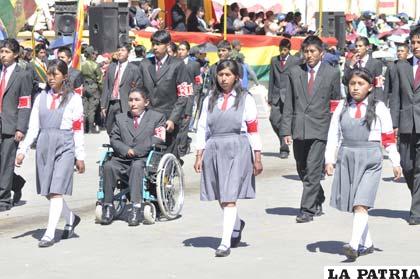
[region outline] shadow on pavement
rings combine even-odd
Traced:
[[[17,207],[25,205],[25,204],[28,202],[24,200],[20,200],[19,202],[13,205],[13,207]]]
[[[261,154],[262,156],[271,157],[278,157],[279,159],[280,155],[278,152],[277,152],[262,152]]]
[[[385,177],[384,176],[383,181],[387,182],[402,183],[406,183],[405,179],[406,178],[402,177],[396,181],[394,181],[394,177]]]
[[[282,177],[286,179],[297,181],[300,181],[300,177],[297,175],[283,175]]]
[[[265,210],[267,214],[279,215],[292,216],[296,216],[299,212],[300,211],[298,208],[284,207],[278,207],[276,208],[268,208]]]
[[[183,241],[184,246],[190,247],[203,248],[211,248],[216,249],[219,245],[221,240],[220,238],[212,237],[197,237],[193,238],[187,239]],[[242,242],[237,246],[240,247],[245,247],[249,246],[246,242]]]
[[[313,243],[309,244],[306,246],[307,250],[314,253],[318,253],[318,252],[331,254],[344,255],[342,251],[343,245],[347,244],[346,243],[341,241],[320,241]]]
[[[398,210],[382,209],[373,209],[369,211],[369,215],[372,216],[383,217],[399,219],[407,220],[409,217],[409,212],[407,211]]]
[[[29,236],[31,236],[35,239],[39,241],[42,237],[44,234],[46,230],[44,229],[34,229],[36,230],[29,231],[16,236],[12,237],[12,239],[17,239]],[[60,242],[62,234],[63,234],[63,230],[59,229],[56,229],[55,234],[55,239],[54,237],[55,243],[56,243]],[[79,234],[78,236],[75,232],[71,238],[79,238]]]

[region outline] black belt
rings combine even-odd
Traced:
[[[118,99],[112,99],[114,100],[110,100],[109,103],[112,104],[118,103],[121,101]]]

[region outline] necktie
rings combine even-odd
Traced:
[[[162,62],[158,60],[157,59],[157,63],[155,64],[157,64],[157,68],[156,72],[160,72],[159,71],[162,66]]]
[[[309,95],[312,96],[313,92],[314,80],[314,76],[315,72],[314,69],[311,68],[309,72],[310,73],[310,77],[308,83],[307,90]]]
[[[6,88],[6,79],[7,67],[3,67],[2,76],[0,83],[0,113],[2,110],[2,105],[3,95]]]
[[[53,94],[52,97],[52,101],[50,106],[50,110],[52,110],[56,109],[56,104],[57,100],[61,97],[60,96],[59,94]]]
[[[356,104],[356,108],[355,119],[360,119],[362,116],[361,107],[363,103],[364,102],[357,102]]]
[[[414,86],[415,90],[420,84],[420,60],[418,60],[417,63],[417,69],[415,75]]]
[[[119,89],[120,77],[121,65],[120,63],[114,80],[113,93],[113,97],[116,99],[118,99],[119,95]]]
[[[224,111],[228,108],[227,107],[228,100],[231,95],[231,93],[227,93],[229,94],[225,94],[223,95],[224,99],[222,105],[221,110]]]
[[[139,126],[139,123],[138,122],[139,116],[135,116],[133,117],[134,121],[134,127],[136,130]]]
[[[362,68],[362,60],[360,59],[356,61],[358,62],[356,63],[357,67],[358,68]]]
[[[280,62],[281,68],[282,69],[286,68],[285,67],[286,61],[283,59],[282,58]]]

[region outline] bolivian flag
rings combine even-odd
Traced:
[[[24,25],[26,21],[36,10],[37,4],[36,6],[35,0],[0,0],[0,28],[7,33],[7,36],[14,38]]]

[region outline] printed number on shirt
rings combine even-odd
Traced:
[[[257,133],[258,131],[258,120],[256,119],[255,120],[247,121],[246,122],[247,128],[247,132],[250,133]]]
[[[160,139],[164,142],[166,141],[166,131],[165,127],[161,127],[163,126],[156,128],[155,128],[154,132],[154,136]]]
[[[31,108],[31,96],[21,96],[23,97],[19,97],[18,109]]]
[[[192,84],[188,84],[187,82],[183,82],[177,86],[177,95],[180,97],[189,96],[193,95],[193,89]]]

